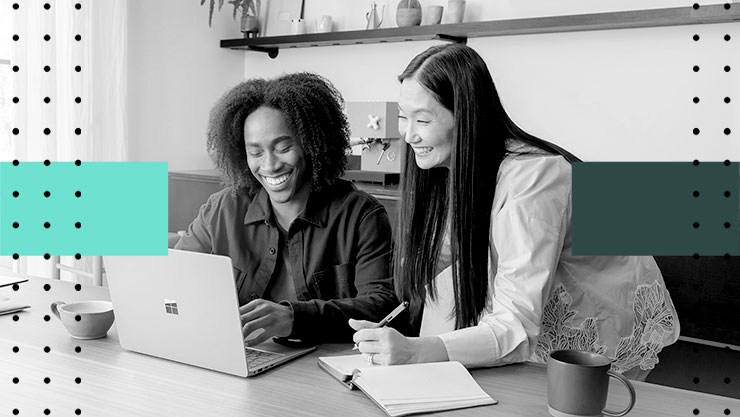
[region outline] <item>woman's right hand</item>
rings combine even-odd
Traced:
[[[448,360],[447,351],[441,339],[437,337],[406,337],[394,329],[389,327],[375,328],[376,323],[366,321],[350,319],[348,324],[357,331],[352,338],[358,346],[360,352],[366,355],[371,355],[372,364],[389,365],[444,361]]]
[[[356,332],[353,337],[354,340],[362,354],[371,355],[373,364],[386,365],[390,365],[416,363],[415,352],[416,354],[416,347],[412,339],[402,335],[396,330],[389,327],[375,328],[376,323],[367,321],[350,319],[349,324]]]

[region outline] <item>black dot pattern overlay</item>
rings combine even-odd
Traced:
[[[730,158],[713,163],[718,169],[732,169],[736,177],[740,172],[732,161],[738,161],[736,132],[740,113],[733,101],[740,92],[737,86],[737,76],[733,74],[738,63],[738,47],[732,33],[724,33],[701,26],[687,33],[691,40],[686,42],[696,53],[692,68],[696,89],[688,93],[688,99],[692,101],[697,123],[687,129],[699,148],[710,147],[727,151],[721,158]],[[677,387],[729,396],[729,391],[720,391],[724,382],[733,383],[727,373],[738,374],[721,365],[728,362],[718,360],[725,352],[715,352],[716,348],[697,345],[694,349],[696,357],[687,361],[700,361],[702,365],[690,366],[683,370],[686,380]],[[727,181],[721,186],[708,181],[700,186],[695,184],[686,190],[692,205],[702,211],[700,207],[719,207],[736,203],[737,185]],[[738,216],[727,216],[714,212],[715,216],[695,216],[687,226],[698,233],[714,230],[723,230],[738,235]],[[740,410],[698,407],[686,410],[685,415],[733,415],[740,415]],[[731,259],[731,253],[713,253],[720,256],[716,262],[726,262]],[[693,257],[699,265],[706,261],[696,252]],[[700,355],[712,358],[712,366],[701,360]],[[701,52],[706,50],[719,51],[710,57]],[[716,83],[708,84],[706,77],[715,77]],[[695,291],[713,291],[700,286]],[[728,2],[723,9],[728,10],[732,7]],[[692,7],[697,10],[701,7],[697,3]],[[699,160],[694,160],[694,166],[699,166]]]
[[[85,389],[86,376],[76,372],[70,375],[64,375],[49,371],[46,367],[40,366],[31,373],[24,373],[22,365],[25,357],[40,361],[55,361],[55,351],[54,342],[42,343],[38,345],[9,345],[2,346],[6,358],[10,359],[21,367],[10,371],[6,370],[0,372],[5,379],[6,389],[10,386],[16,386],[20,389],[31,387],[38,390],[40,397],[37,408],[33,409],[27,405],[13,404],[13,397],[5,396],[12,401],[3,405],[6,411],[0,411],[0,415],[66,415],[83,415],[84,403],[72,403],[63,408],[53,402],[41,402],[43,390],[53,386],[64,391]],[[40,320],[48,326],[57,326],[61,329],[62,324],[49,312],[36,315],[25,312],[18,314],[13,314],[11,320],[18,325],[28,319],[32,320]],[[83,355],[83,346],[65,343],[57,353],[74,358]],[[47,281],[39,283],[34,292],[54,294],[54,289],[58,286],[69,286],[66,282]],[[29,283],[20,286],[16,284],[14,290],[19,291],[29,290]],[[83,288],[79,283],[74,286],[77,292]],[[81,316],[76,316],[76,320],[82,320]]]
[[[85,133],[85,127],[76,119],[70,122],[60,120],[55,106],[69,103],[73,105],[75,113],[81,109],[79,105],[88,99],[83,88],[84,63],[79,58],[83,54],[75,52],[68,68],[63,68],[53,59],[43,59],[32,67],[25,61],[15,62],[8,69],[11,76],[36,77],[39,96],[28,97],[26,90],[17,89],[6,100],[9,110],[16,111],[27,106],[42,104],[38,109],[41,113],[35,116],[37,123],[11,125],[7,127],[10,140],[23,142],[42,141],[53,143],[62,139],[79,141]],[[84,19],[78,17],[85,12],[86,1],[61,2],[54,0],[42,1],[29,7],[30,2],[19,0],[11,1],[3,6],[0,13],[5,14],[12,10],[24,13],[39,13],[42,24],[38,32],[32,33],[25,28],[7,35],[15,48],[26,48],[30,44],[43,48],[41,56],[51,56],[61,40],[82,52],[85,47]],[[27,415],[83,415],[84,403],[68,403],[63,407],[45,399],[44,389],[82,390],[84,375],[60,375],[50,372],[45,375],[19,372],[15,374],[0,370],[5,381],[0,387],[7,390],[10,384],[26,389],[30,386],[40,394],[33,406],[14,404],[14,396],[4,396],[11,401],[2,404],[0,415],[22,416]],[[53,185],[34,190],[23,188],[3,190],[2,202],[9,197],[18,202],[26,199],[53,206],[61,201],[73,201],[79,203],[85,192],[81,184],[71,184],[67,187],[58,188]],[[73,359],[84,357],[83,346],[73,345],[55,346],[53,340],[41,342],[38,346],[22,344],[1,346],[5,352],[0,355],[11,355],[14,362],[22,364],[24,359],[34,355],[41,360],[54,361],[55,354],[73,355]],[[81,215],[70,218],[41,217],[32,222],[11,218],[7,225],[2,225],[5,231],[8,225],[19,231],[37,229],[53,231],[56,227],[73,230],[85,227],[85,218]],[[49,312],[35,308],[3,317],[11,326],[41,325],[49,329],[53,326],[62,327],[61,322]],[[73,13],[74,25],[71,32],[60,32],[54,25],[56,15],[62,8]],[[54,88],[60,82],[57,78],[67,74],[77,79],[72,82],[70,92]],[[58,283],[52,282],[39,284],[33,291],[52,296]],[[18,293],[10,296],[22,297],[24,291],[30,291],[29,283],[16,284],[6,288]],[[52,153],[39,158],[45,166],[53,166],[55,160]],[[48,249],[39,253],[47,261],[57,254]],[[71,155],[76,167],[81,165],[80,155]],[[84,290],[82,285],[74,283],[74,292],[80,292]],[[20,254],[11,252],[13,261],[21,260]],[[12,165],[16,167],[22,165],[23,161],[13,160]],[[74,255],[76,260],[82,260],[82,255],[73,253],[63,255]]]
[[[70,410],[55,410],[52,413],[52,407],[47,407],[43,408],[44,415],[56,414],[67,415]],[[701,137],[705,134],[710,135],[709,130],[704,131],[705,126],[693,128],[693,135]],[[68,383],[60,378],[54,380],[47,376],[42,379],[44,384],[57,384]],[[694,198],[700,200],[706,197],[704,189],[690,192]],[[22,413],[18,408],[12,408],[12,415],[26,415],[38,413],[38,409]],[[698,33],[692,36],[692,41],[700,44],[708,41],[705,37]],[[693,71],[698,74],[702,74],[707,68],[702,64],[693,67]],[[733,218],[731,223],[722,219],[716,222],[726,228],[730,227],[729,225],[737,223]],[[732,136],[731,134],[733,127],[721,127],[719,131],[723,132],[725,136]],[[44,4],[43,8],[50,11],[60,3],[53,2]],[[45,97],[44,102],[48,104],[57,99],[61,101],[65,97]],[[724,73],[733,74],[731,65],[725,65],[720,69]],[[701,385],[705,380],[698,377],[693,377],[691,382],[697,385]],[[692,100],[694,104],[698,104],[706,97],[692,96]],[[48,73],[56,70],[51,65],[44,65],[43,70]],[[54,133],[53,129],[49,128],[43,128],[43,134],[48,136]],[[82,42],[84,38],[81,34],[75,34],[74,38],[76,42]],[[50,42],[55,38],[48,34],[43,35],[44,41]],[[83,3],[76,3],[72,6],[78,11],[83,9]],[[73,68],[75,72],[79,73],[83,71],[82,65],[75,65]],[[729,190],[722,193],[722,198],[729,198],[733,193]],[[76,346],[74,349],[75,354],[81,355],[83,351],[82,347]],[[82,135],[82,128],[76,127],[73,132],[77,136]],[[12,348],[13,353],[22,355],[20,348],[16,346]],[[82,384],[82,377],[76,377],[72,380],[78,385]],[[74,415],[82,415],[82,408],[74,408]],[[724,104],[730,104],[732,98],[728,96],[723,98]],[[729,384],[733,382],[730,377],[724,377],[722,382]],[[724,37],[723,42],[731,42],[732,37],[729,34]],[[46,346],[42,350],[48,354],[52,351],[52,347]],[[694,415],[700,415],[701,411],[697,408],[690,411]],[[82,102],[82,97],[76,96],[73,101],[78,104]],[[75,198],[82,198],[82,191],[75,191]],[[11,381],[15,384],[24,383],[26,380],[22,382],[16,377]],[[56,194],[46,191],[44,197],[49,198]],[[79,284],[75,284],[75,291],[81,291],[83,287]],[[48,284],[44,286],[44,291],[49,291],[53,288]],[[18,9],[22,6],[17,3],[13,3],[13,9]],[[53,227],[49,222],[45,222],[43,227],[48,228]],[[724,415],[731,415],[731,410],[725,408]],[[17,72],[24,70],[18,67],[14,67],[12,71]],[[17,128],[13,130],[14,135],[18,135],[21,133]],[[43,315],[44,321],[49,321],[50,315]],[[76,222],[74,227],[81,228],[81,222]],[[699,229],[699,222],[694,222],[694,227]],[[20,41],[17,35],[13,37],[13,41]],[[18,322],[18,316],[14,315],[13,320]],[[693,9],[698,9],[700,5],[696,4]],[[44,258],[49,259],[49,254],[45,254]],[[13,102],[21,101],[21,97],[17,99]],[[695,258],[700,258],[697,253]],[[82,92],[74,92],[78,95]],[[75,319],[80,320],[79,315]],[[32,382],[38,384],[38,380]],[[701,223],[704,224],[703,218]]]
[[[653,382],[648,376],[648,382],[670,385],[678,388],[701,392],[733,398],[737,398],[738,391],[736,380],[740,375],[740,370],[737,366],[737,356],[740,352],[729,346],[713,342],[707,344],[685,341],[679,341],[673,346],[665,347],[661,360],[682,365],[670,374],[671,381],[666,383],[665,377]],[[700,415],[731,415],[740,410],[730,409],[725,406],[709,408],[709,404],[689,408],[686,413],[693,413],[694,408],[699,410]],[[701,280],[695,284],[693,290],[711,292],[717,288],[721,288],[721,284],[715,287],[713,283]],[[661,370],[658,364],[653,372],[660,373],[666,369]],[[718,257],[716,262],[726,262],[725,257]],[[721,414],[728,410],[731,414]],[[714,258],[711,262],[715,262]]]

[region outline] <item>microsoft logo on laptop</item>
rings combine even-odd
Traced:
[[[179,315],[178,310],[177,302],[176,300],[164,299],[165,310],[167,314],[178,315]]]

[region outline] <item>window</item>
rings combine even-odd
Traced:
[[[166,313],[175,315],[179,315],[177,302],[174,300],[165,299],[164,301]]]
[[[10,13],[1,13],[0,16],[0,162],[12,160],[11,135],[11,115],[12,95],[11,83],[13,74],[11,61],[12,35],[11,31],[13,27],[11,19]],[[8,272],[13,270],[13,259],[9,256],[2,256],[0,259],[0,272]]]
[[[11,17],[12,13],[2,13],[0,16],[0,161],[8,161],[12,159],[11,124],[12,88],[11,84],[12,78],[11,50],[13,41],[11,31],[14,26]]]

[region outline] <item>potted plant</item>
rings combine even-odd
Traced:
[[[242,11],[241,24],[241,30],[245,35],[245,37],[256,37],[260,30],[259,14],[261,7],[261,0],[230,0],[227,2],[234,7],[233,14],[234,19],[236,19],[237,13],[240,9]],[[209,0],[209,28],[212,24],[212,18],[216,3],[218,1],[218,9],[220,12],[225,0]],[[206,0],[201,0],[201,5],[205,4]]]

